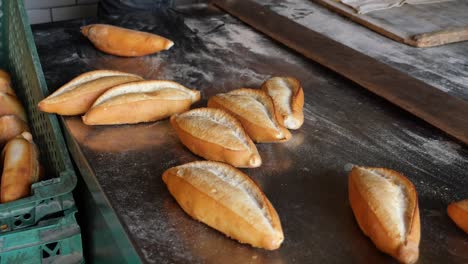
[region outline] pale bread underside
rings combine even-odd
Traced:
[[[406,185],[401,182],[398,178],[392,175],[376,169],[370,168],[357,167],[358,171],[358,177],[355,178],[357,187],[363,197],[367,197],[367,201],[371,209],[376,215],[391,237],[395,238],[401,242],[405,241],[411,224],[414,207],[408,200],[408,191]]]
[[[121,76],[126,76],[141,77],[137,75],[132,74],[123,72],[107,70],[95,70],[97,71],[93,71],[82,74],[76,77],[72,80],[60,88],[50,95],[49,96],[48,98],[52,98],[74,89],[84,84],[85,83],[93,81],[104,77]]]
[[[110,89],[103,94],[94,102],[93,107],[100,105],[107,101],[117,97],[132,94],[142,94],[146,93],[148,97],[149,96],[157,96],[162,99],[171,100],[176,100],[189,99],[193,102],[197,101],[199,97],[199,92],[194,90],[189,89],[177,83],[170,81],[161,81],[141,81],[123,84]],[[133,98],[140,101],[145,99],[144,95],[140,100],[138,96]]]
[[[264,89],[272,99],[274,103],[276,111],[283,117],[283,124],[287,127],[292,129],[296,129],[300,127],[303,121],[302,114],[302,109],[297,109],[297,103],[299,103],[294,100],[298,100],[296,96],[301,88],[298,80],[291,77],[273,77],[265,82],[263,85]]]
[[[287,80],[287,79],[279,77],[275,77],[268,80],[267,89],[268,93],[276,103],[276,107],[280,114],[284,116],[292,114],[292,104],[291,106],[293,92],[293,88]]]
[[[269,230],[275,233],[270,213],[266,204],[262,193],[257,186],[252,183],[250,179],[244,174],[228,165],[218,162],[203,161],[201,162],[194,162],[173,168],[176,170],[175,175],[183,179],[188,182],[197,189],[221,204],[244,219],[247,222],[258,230]]]
[[[203,109],[195,109],[176,116],[175,120],[180,128],[196,137],[211,143],[219,145],[229,149],[241,151],[246,150],[251,150],[248,137],[239,122],[222,110],[209,108],[205,108]]]

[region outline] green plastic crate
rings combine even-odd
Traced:
[[[36,227],[10,232],[0,236],[0,264],[9,264],[62,263],[84,263],[83,256],[80,229],[76,221],[75,216],[76,210],[71,209],[62,217],[45,220],[38,223]]]
[[[12,76],[14,89],[18,97],[22,102],[27,112],[33,137],[40,151],[41,164],[45,167],[46,173],[44,180],[32,185],[32,193],[29,197],[0,205],[0,234],[5,233],[35,225],[41,220],[74,207],[75,203],[71,192],[76,187],[76,177],[56,115],[44,114],[37,109],[37,103],[48,93],[46,84],[35,46],[34,41],[22,0],[0,0],[0,66],[9,72]]]

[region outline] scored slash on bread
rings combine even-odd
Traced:
[[[24,121],[27,122],[26,112],[25,111],[22,105],[18,99],[15,96],[0,92],[0,116],[7,115],[14,115],[18,117]]]
[[[25,121],[14,115],[3,115],[5,116],[0,116],[0,147],[3,147],[6,142],[24,132],[29,132],[28,124]]]
[[[170,40],[155,34],[133,30],[115,26],[103,24],[92,24],[82,27],[81,30],[82,34],[90,40],[96,48],[106,53],[120,56],[129,57],[142,56],[169,49],[175,44]]]
[[[265,91],[272,99],[277,113],[279,123],[290,129],[297,129],[301,127],[304,121],[303,109],[304,101],[304,93],[301,84],[297,79],[290,77],[273,77],[263,83],[261,89]]]
[[[208,107],[218,108],[226,111],[231,114],[239,120],[247,133],[255,142],[273,142],[286,141],[291,138],[291,134],[286,128],[279,124],[275,115],[275,111],[272,100],[264,91],[255,89],[242,88],[226,93],[218,94],[210,98],[208,102]]]
[[[38,151],[36,145],[33,143],[31,134],[27,132],[23,132],[22,134],[10,140],[5,146],[2,153],[2,157],[3,167],[1,181],[0,202],[3,203],[16,200],[30,195],[31,184],[39,180],[41,168],[39,164]]]
[[[468,234],[468,199],[467,199],[452,203],[448,206],[447,211],[447,212],[449,216],[456,224],[459,227],[463,230]]]
[[[280,221],[277,213],[267,198],[256,184],[245,174],[233,167],[219,162],[205,161],[198,161],[171,168],[165,171],[162,177],[172,195],[185,212],[195,219],[204,223],[211,227],[240,242],[249,244],[256,247],[272,250],[279,248],[284,238]]]
[[[207,108],[199,108],[184,113],[172,116],[170,120],[172,126],[175,130],[180,140],[189,150],[198,155],[209,160],[220,161],[225,162],[237,167],[247,167],[252,168],[260,166],[262,161],[256,147],[244,130],[240,122],[229,114],[221,109]]]
[[[349,177],[349,194],[350,204],[356,219],[361,229],[374,243],[380,250],[392,256],[402,263],[414,263],[418,259],[419,253],[420,229],[420,223],[418,203],[416,190],[413,185],[406,177],[395,171],[382,168],[377,168],[359,167],[355,166],[351,171]]]
[[[117,85],[137,81],[144,79],[137,75],[117,71],[105,70],[96,70],[79,75],[61,87],[38,104],[39,109],[44,112],[55,113],[62,115],[77,115],[86,113],[96,99],[107,90]]]
[[[159,80],[151,80],[149,81],[142,81],[123,84],[110,89],[97,98],[93,105],[83,117],[84,123],[88,125],[135,124],[136,123],[156,121],[170,116],[174,114],[183,112],[189,110],[191,105],[200,99],[200,91],[189,89],[175,82]]]

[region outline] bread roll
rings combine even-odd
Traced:
[[[32,140],[31,133],[25,132],[9,141],[4,148],[2,153],[3,167],[1,181],[0,202],[4,203],[16,200],[30,195],[31,184],[35,182],[39,179],[40,171],[40,167],[38,159],[38,152],[36,147]]]
[[[6,142],[24,132],[29,132],[28,124],[18,117],[14,115],[5,115],[0,117],[0,147],[3,147]]]
[[[284,127],[277,122],[275,115],[275,111],[272,100],[264,91],[253,89],[241,88],[230,92],[216,95],[210,98],[208,102],[208,107],[223,109],[239,120],[247,133],[255,142],[275,142],[286,141],[291,138],[290,132]]]
[[[109,89],[117,85],[135,81],[143,80],[140,76],[123,72],[106,70],[96,70],[79,75],[69,82],[41,101],[38,106],[41,111],[63,115],[77,115],[85,113],[99,96]]]
[[[9,74],[5,71],[1,69],[0,70],[0,91],[1,93],[5,93],[11,95],[16,96],[15,92],[11,87],[11,79],[10,74]]]
[[[10,87],[12,87],[10,75],[5,71],[1,69],[0,70],[0,92],[2,92],[11,95],[16,96],[14,90]]]
[[[349,178],[349,194],[350,204],[356,219],[361,229],[374,243],[380,250],[392,256],[402,263],[413,263],[417,261],[419,253],[420,229],[420,224],[417,194],[413,185],[407,178],[395,171],[382,168],[354,167],[350,173]]]
[[[3,93],[16,97],[16,95],[13,89],[9,86],[1,86],[1,83],[0,86],[0,93]]]
[[[468,234],[468,199],[467,199],[452,203],[448,206],[447,211],[447,212],[449,216],[456,224],[459,227],[463,230]]]
[[[260,189],[247,175],[229,165],[217,162],[205,161],[198,161],[171,168],[164,172],[162,177],[172,195],[177,201],[184,211],[195,219],[204,223],[211,227],[240,242],[249,244],[256,247],[272,250],[279,248],[284,238],[280,221],[276,211]]]
[[[301,127],[304,121],[303,109],[304,101],[304,94],[300,83],[297,79],[290,77],[273,77],[262,84],[262,88],[273,100],[277,114],[280,118],[277,120],[288,129],[297,129]]]
[[[92,42],[96,48],[103,52],[119,56],[130,57],[142,56],[154,53],[171,48],[175,44],[170,40],[154,34],[139,31],[103,24],[92,24],[82,27],[81,30],[82,34]]]
[[[24,121],[27,122],[26,112],[25,111],[21,103],[15,96],[0,92],[0,116],[7,115],[15,115]]]
[[[211,160],[225,162],[236,167],[247,167],[252,168],[261,166],[261,159],[256,147],[252,141],[245,132],[238,120],[233,117],[223,110],[211,108],[199,108],[177,115],[173,115],[170,120],[173,127],[182,143],[190,150],[194,153],[206,159]]]
[[[143,81],[130,83],[117,86],[109,90],[100,96],[95,102],[89,111],[83,117],[84,124],[91,125],[130,124],[155,121],[168,117],[173,114],[180,113],[189,110],[191,105],[200,99],[200,92],[198,91],[189,89],[177,83],[171,81],[154,80],[150,81]]]

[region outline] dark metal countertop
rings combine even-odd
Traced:
[[[257,2],[269,7],[274,11],[308,28],[318,32],[328,37],[391,66],[454,96],[468,100],[468,45],[467,41],[429,48],[415,48],[392,40],[346,18],[316,3],[312,0],[254,0]],[[436,3],[433,8],[438,8]]]
[[[350,82],[269,40],[231,17],[217,12],[198,12],[190,11],[155,15],[137,14],[100,21],[140,30],[153,32],[171,38],[176,44],[171,50],[155,55],[137,58],[120,58],[100,53],[79,33],[79,26],[98,21],[94,19],[47,24],[33,27],[36,43],[49,88],[53,91],[78,74],[95,69],[113,69],[139,74],[149,79],[171,79],[202,91],[202,101],[194,107],[206,105],[207,98],[217,93],[241,87],[257,87],[266,79],[273,75],[292,75],[301,80],[305,91],[305,122],[302,128],[293,132],[293,138],[288,142],[280,144],[259,144],[258,148],[264,162],[261,168],[243,170],[260,185],[278,212],[284,229],[285,241],[279,250],[271,251],[256,249],[238,243],[187,216],[170,195],[161,179],[162,172],[170,167],[198,159],[180,144],[167,120],[148,124],[96,127],[85,126],[78,117],[63,118],[65,127],[75,140],[80,151],[71,152],[86,162],[79,170],[92,176],[100,185],[93,191],[102,192],[105,198],[102,204],[109,203],[135,246],[142,260],[151,263],[394,263],[391,258],[379,252],[359,229],[353,217],[347,198],[347,164],[388,167],[404,173],[416,186],[419,196],[422,236],[419,263],[466,263],[468,259],[468,237],[445,215],[448,202],[468,197],[468,149],[432,127]]]

